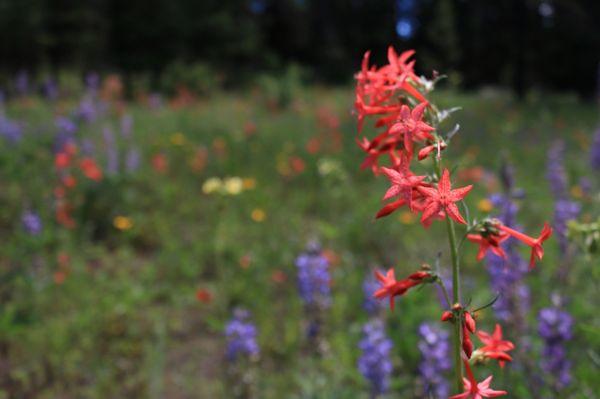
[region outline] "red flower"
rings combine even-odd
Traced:
[[[205,289],[198,289],[196,292],[196,299],[201,302],[208,304],[212,302],[213,296],[211,292]]]
[[[437,188],[421,186],[417,189],[427,198],[421,220],[422,224],[426,227],[429,220],[437,215],[442,209],[451,218],[457,222],[462,224],[466,224],[466,222],[460,213],[455,203],[463,199],[468,193],[472,189],[472,185],[453,190],[451,189],[450,174],[448,169],[444,169],[442,176],[439,182]]]
[[[500,367],[504,367],[505,361],[510,361],[513,359],[506,352],[514,349],[515,348],[514,344],[510,341],[502,339],[502,329],[500,325],[496,324],[493,334],[482,331],[477,331],[478,338],[485,345],[477,350],[483,353],[484,357],[498,359]]]
[[[469,311],[464,311],[464,318],[462,322],[462,330],[463,334],[462,347],[465,354],[467,358],[471,358],[473,350],[473,344],[471,338],[471,334],[476,333],[476,324],[474,319]]]
[[[84,175],[88,178],[92,180],[98,181],[102,179],[102,172],[94,160],[90,158],[86,157],[81,160],[79,164],[82,171]]]
[[[541,261],[543,257],[544,253],[542,245],[544,241],[551,237],[552,233],[552,229],[546,222],[538,238],[533,238],[522,233],[507,226],[500,224],[498,228],[531,247],[530,268],[534,268],[536,258]]]
[[[56,154],[55,159],[55,167],[60,170],[60,169],[64,169],[68,167],[70,163],[71,158],[70,155],[64,152],[61,152]]]
[[[506,258],[506,254],[504,250],[500,245],[503,242],[509,237],[508,234],[500,232],[500,234],[468,234],[467,239],[472,242],[479,244],[479,250],[477,256],[477,260],[479,261],[483,259],[487,251],[490,250],[496,255],[504,259]]]
[[[433,139],[433,136],[429,133],[435,129],[422,121],[423,114],[428,104],[427,102],[422,102],[411,111],[407,105],[402,105],[399,113],[400,119],[391,128],[389,132],[390,135],[399,134],[403,135],[404,147],[410,157],[412,157],[413,151],[413,141],[422,141],[426,139]]]
[[[468,361],[465,360],[464,362],[468,377],[469,378],[463,378],[464,387],[465,391],[464,392],[450,397],[449,399],[474,399],[491,398],[506,395],[507,391],[498,391],[488,388],[494,376],[489,376],[483,381],[479,383],[476,381],[473,374]]]
[[[385,276],[378,271],[375,271],[375,275],[382,285],[374,294],[374,298],[382,299],[388,296],[390,297],[390,308],[394,310],[394,297],[403,295],[411,288],[422,283],[424,278],[430,277],[429,273],[422,271],[411,274],[408,278],[398,281],[395,278],[394,270],[391,267],[387,272]]]
[[[404,199],[411,209],[413,209],[413,205],[412,201],[413,195],[413,189],[419,187],[426,176],[415,176],[408,168],[408,160],[406,157],[402,157],[403,160],[400,167],[396,170],[384,167],[380,169],[387,177],[390,180],[391,186],[384,195],[383,200],[389,199],[393,197],[400,196],[400,198]]]

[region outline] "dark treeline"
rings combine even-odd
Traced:
[[[594,0],[164,0],[0,0],[0,68],[5,75],[21,69],[55,71],[64,67],[82,70],[117,70],[126,74],[144,72],[156,74],[173,62],[203,62],[223,73],[231,83],[241,82],[258,71],[279,71],[292,62],[303,66],[314,79],[334,83],[347,81],[357,67],[365,50],[372,49],[378,62],[384,56],[386,46],[391,43],[400,49],[415,48],[419,53],[419,65],[424,68],[455,72],[456,81],[466,88],[489,84],[506,85],[523,94],[529,88],[576,91],[588,96],[595,92],[600,54],[600,1]]]

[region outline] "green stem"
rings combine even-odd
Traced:
[[[453,300],[454,304],[460,304],[460,271],[458,255],[458,251],[456,243],[456,236],[453,221],[446,215],[446,223],[447,227],[452,260],[453,294]],[[461,354],[461,324],[460,320],[454,320],[453,347],[453,353],[456,383],[457,392],[461,392],[463,387],[463,378]]]

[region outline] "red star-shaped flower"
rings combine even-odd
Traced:
[[[433,139],[433,136],[429,133],[435,129],[424,122],[422,120],[425,109],[428,105],[427,101],[419,104],[411,111],[407,105],[401,105],[399,119],[392,127],[389,132],[390,135],[399,134],[403,135],[404,146],[410,158],[412,157],[413,151],[413,141],[423,141],[427,139]]]
[[[494,390],[489,387],[494,376],[489,376],[483,381],[479,383],[476,381],[474,377],[468,361],[464,361],[465,367],[467,372],[468,378],[463,378],[463,382],[465,391],[464,392],[450,397],[449,399],[473,399],[492,398],[502,396],[507,394],[507,392]]]
[[[485,357],[496,359],[498,360],[501,367],[504,367],[505,361],[510,361],[513,359],[506,352],[514,349],[515,347],[511,341],[501,339],[503,338],[502,327],[497,323],[492,334],[480,330],[476,333],[478,337],[484,345],[484,346],[478,349],[478,351],[482,352]]]
[[[420,186],[418,189],[423,195],[427,197],[424,210],[421,219],[422,224],[426,227],[430,218],[434,217],[442,210],[451,218],[457,222],[462,224],[466,224],[466,222],[460,213],[455,203],[463,199],[473,187],[472,185],[452,190],[451,188],[450,175],[448,169],[444,169],[442,176],[438,183],[437,188]]]

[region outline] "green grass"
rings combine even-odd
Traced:
[[[368,319],[362,308],[362,282],[373,266],[394,267],[400,276],[427,262],[433,264],[440,250],[442,267],[448,270],[449,257],[443,224],[437,222],[426,232],[416,221],[396,215],[374,222],[387,181],[358,168],[363,156],[354,144],[355,122],[351,115],[352,90],[315,88],[299,90],[288,107],[279,107],[259,93],[220,93],[184,108],[151,110],[141,104],[127,104],[126,112],[134,117],[134,141],[144,154],[140,171],[108,177],[99,183],[82,182],[76,189],[78,228],[70,231],[54,222],[52,192],[57,180],[52,164],[51,135],[32,132],[49,130],[54,112],[75,106],[71,101],[52,106],[35,99],[32,104],[10,103],[6,114],[27,121],[27,137],[15,147],[3,142],[0,158],[0,268],[2,272],[0,324],[0,348],[5,365],[0,374],[5,397],[108,397],[189,398],[232,397],[224,360],[223,328],[235,305],[249,308],[259,329],[260,359],[255,365],[255,393],[257,398],[368,398],[368,387],[356,370],[361,325]],[[598,117],[595,106],[555,96],[518,103],[504,93],[473,94],[442,92],[433,100],[444,107],[463,106],[448,124],[459,123],[462,127],[447,156],[462,168],[483,168],[485,174],[468,199],[472,215],[482,215],[475,204],[500,187],[495,175],[503,155],[515,165],[517,185],[526,191],[518,218],[526,232],[537,234],[543,221],[552,219],[553,204],[545,177],[546,150],[555,138],[564,138],[568,148],[566,165],[573,186],[582,175],[598,179],[587,168],[587,149]],[[558,286],[554,274],[558,266],[558,247],[553,240],[542,263],[526,279],[532,290],[532,310],[528,318],[532,340],[531,361],[539,365],[540,341],[536,333],[536,313],[549,304],[551,292],[560,292],[569,299],[567,307],[576,319],[575,338],[568,346],[576,383],[561,397],[593,398],[600,389],[597,379],[600,338],[597,261],[578,257],[573,263],[567,283]],[[311,238],[317,238],[340,259],[332,269],[334,296],[325,329],[329,350],[324,358],[312,357],[303,333],[304,311],[296,290],[294,259]],[[417,331],[420,322],[438,320],[441,311],[434,289],[427,287],[398,300],[396,313],[386,313],[388,332],[394,340],[394,371],[391,398],[419,397]],[[466,296],[479,305],[492,298],[484,266],[475,262],[475,248],[467,244],[462,258]],[[531,383],[517,369],[492,367],[497,387],[506,387],[516,399],[530,397]],[[207,178],[235,176],[255,180],[255,187],[234,195],[202,192]],[[113,107],[103,119],[82,129],[80,135],[95,141],[99,162],[104,163],[101,129],[106,124],[117,127],[118,115]],[[20,214],[26,205],[42,213],[44,234],[29,238],[20,227]],[[206,167],[195,171],[189,164],[199,148],[208,151]],[[152,168],[151,158],[160,152],[166,156],[169,168],[162,175]],[[583,198],[583,219],[597,216],[597,201]],[[111,224],[118,214],[130,218],[134,227],[121,232]],[[339,129],[328,128],[316,117],[321,112],[339,118]],[[314,155],[305,150],[307,142],[315,136],[323,140],[323,149]],[[306,168],[300,173],[289,172],[289,157],[302,157]],[[480,325],[489,331],[495,323],[492,310],[481,315]],[[342,145],[338,152],[331,150],[332,130],[341,132]],[[201,288],[214,295],[210,303],[199,302],[194,295]],[[273,282],[273,272],[281,272],[287,277],[284,283]],[[245,133],[247,122],[256,124],[256,132],[250,136]],[[61,284],[55,282],[57,270],[67,275]],[[58,254],[68,254],[69,261],[59,265]],[[256,210],[264,212],[264,221],[255,221]],[[241,267],[243,256],[250,257],[249,266]],[[179,143],[175,132],[184,134],[184,143]]]

